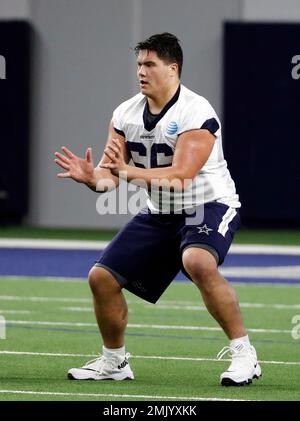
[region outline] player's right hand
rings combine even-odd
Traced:
[[[56,159],[54,161],[56,164],[66,171],[56,175],[60,178],[70,178],[80,183],[86,183],[88,184],[92,182],[94,173],[94,166],[92,156],[92,149],[88,148],[86,151],[85,158],[81,158],[72,153],[69,149],[63,146],[62,149],[63,153],[55,152]]]

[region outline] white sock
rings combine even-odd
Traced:
[[[109,357],[110,355],[115,354],[119,355],[120,356],[125,356],[125,345],[122,347],[114,349],[106,348],[103,344],[102,350],[103,356]]]
[[[248,335],[245,336],[231,340],[230,343],[230,347],[235,348],[239,348],[241,344],[251,345],[250,344],[250,343]]]

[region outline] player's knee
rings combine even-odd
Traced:
[[[120,287],[116,280],[113,277],[106,269],[99,267],[94,266],[90,271],[88,277],[89,284],[93,294],[106,293],[115,290],[120,289]]]
[[[191,248],[186,250],[183,254],[183,264],[185,269],[190,276],[197,285],[204,287],[215,275],[217,271],[217,266],[216,262],[214,258],[208,251],[200,249],[195,249]]]
[[[103,276],[102,271],[95,267],[93,267],[89,272],[88,278],[89,284],[90,287],[93,292],[98,289],[98,288],[102,281]]]

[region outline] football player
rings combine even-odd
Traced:
[[[228,352],[232,359],[230,366],[220,377],[221,385],[244,385],[261,376],[261,369],[258,363],[255,348],[251,345],[243,323],[235,291],[219,272],[218,267],[224,260],[240,223],[239,214],[240,201],[223,155],[221,125],[215,111],[206,99],[181,84],[180,79],[183,61],[182,49],[177,38],[168,32],[152,36],[135,47],[140,92],[117,107],[110,122],[108,139],[101,162],[94,168],[91,149],[87,149],[84,160],[63,146],[63,153],[56,152],[56,163],[65,170],[59,177],[73,179],[86,185],[96,191],[104,191],[108,181],[116,188],[121,177],[129,182],[141,181],[148,195],[147,207],[135,216],[113,239],[89,273],[89,283],[93,294],[95,312],[103,342],[103,352],[96,360],[86,363],[83,367],[70,369],[68,375],[70,379],[121,380],[134,378],[125,349],[124,334],[127,322],[127,305],[122,292],[123,288],[152,303],[156,302],[180,270],[198,287],[208,310],[224,331],[230,342],[219,354],[219,359]],[[128,165],[131,159],[134,165]]]

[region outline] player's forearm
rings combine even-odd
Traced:
[[[111,171],[103,168],[97,167],[95,167],[94,170],[92,178],[87,182],[84,184],[88,187],[93,191],[96,192],[100,192],[98,193],[109,191],[114,189],[118,186],[119,182],[119,178],[111,173]]]
[[[129,182],[133,182],[138,185],[140,184],[137,180],[141,180],[142,182],[141,184],[146,184],[148,188],[151,187],[161,186],[168,183],[173,183],[176,190],[182,190],[185,186],[185,176],[183,171],[179,168],[172,166],[167,167],[163,168],[155,168],[147,169],[130,166],[126,164],[126,170],[121,172],[118,177],[125,179]]]

